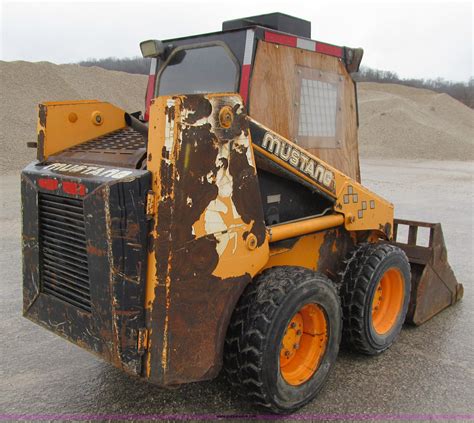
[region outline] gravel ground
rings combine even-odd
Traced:
[[[458,418],[463,420],[474,419],[473,395],[474,391],[474,347],[472,329],[474,325],[473,230],[473,201],[472,186],[474,174],[472,162],[389,161],[364,160],[362,164],[362,178],[366,185],[395,203],[398,217],[442,222],[451,264],[459,280],[465,285],[465,296],[463,301],[445,311],[421,327],[404,329],[397,343],[382,355],[373,358],[342,352],[326,386],[317,399],[301,410],[297,416],[283,419],[341,420],[345,417],[352,421],[376,417],[387,420],[392,418],[424,420]],[[168,420],[187,418],[201,420],[219,415],[255,414],[256,410],[239,400],[221,377],[213,381],[186,385],[173,390],[165,390],[131,378],[79,348],[42,329],[21,317],[21,280],[19,175],[5,175],[0,179],[1,195],[0,223],[1,243],[0,265],[3,273],[0,282],[0,358],[0,417],[14,419],[23,414],[51,420],[61,415],[63,419],[82,418],[109,420],[115,418],[129,419],[149,415],[167,416]]]

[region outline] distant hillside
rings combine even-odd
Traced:
[[[97,59],[91,59],[77,63],[82,66],[89,67],[97,66],[108,70],[112,70],[130,73],[133,74],[138,74],[149,75],[151,59],[146,59],[141,57],[127,58],[117,58],[109,57],[111,58]]]
[[[474,77],[471,77],[469,81],[465,82],[455,82],[446,80],[442,78],[432,79],[412,79],[399,78],[397,74],[393,72],[380,70],[362,66],[359,72],[353,75],[354,79],[359,82],[374,82],[396,84],[417,88],[428,89],[440,93],[445,93],[456,99],[471,108],[474,108]]]

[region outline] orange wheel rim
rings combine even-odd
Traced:
[[[372,315],[372,325],[376,333],[380,335],[385,334],[391,330],[395,324],[400,314],[404,300],[404,288],[405,286],[404,279],[399,269],[395,268],[389,268],[383,275],[376,287],[373,298],[371,311]]]
[[[328,337],[327,334],[327,322],[325,314],[322,308],[315,304],[307,304],[300,309],[293,317],[290,321],[284,335],[281,346],[280,355],[280,370],[283,378],[289,385],[298,385],[302,384],[311,378],[318,368],[326,349]]]

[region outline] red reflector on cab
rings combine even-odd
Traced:
[[[74,182],[66,181],[65,180],[62,184],[63,190],[66,193],[72,195],[77,195],[84,196],[86,193],[86,188],[83,184]]]
[[[333,56],[342,58],[343,56],[343,49],[340,47],[322,43],[321,43],[316,42],[316,50],[317,52]]]
[[[59,180],[46,178],[42,178],[38,180],[38,184],[40,188],[50,190],[55,190],[57,189],[59,184],[58,181]]]
[[[297,37],[289,35],[283,34],[274,33],[269,31],[265,31],[265,41],[286,45],[293,47],[297,47]]]

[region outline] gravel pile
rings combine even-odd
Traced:
[[[393,84],[361,83],[358,87],[360,126],[359,136],[361,156],[367,158],[392,158],[448,160],[474,160],[474,111],[447,95]],[[96,67],[83,67],[76,65],[57,65],[46,62],[0,62],[0,173],[8,173],[18,170],[35,158],[35,150],[26,148],[26,142],[36,140],[37,104],[44,101],[83,99],[95,99],[108,101],[130,112],[143,109],[147,77],[106,70]]]
[[[429,90],[413,88],[394,84],[366,83],[360,83],[358,89],[360,126],[359,127],[359,140],[361,157],[374,158],[427,159],[436,160],[474,160],[474,111],[446,94],[439,94]]]
[[[25,147],[27,142],[36,140],[37,106],[40,102],[82,99],[96,99],[110,102],[130,112],[141,110],[143,106],[147,80],[146,76],[128,74],[123,72],[108,71],[97,67],[82,67],[78,65],[57,65],[47,62],[40,62],[34,63],[21,61],[9,62],[0,61],[0,173],[9,173],[20,169],[35,158],[36,150]]]

